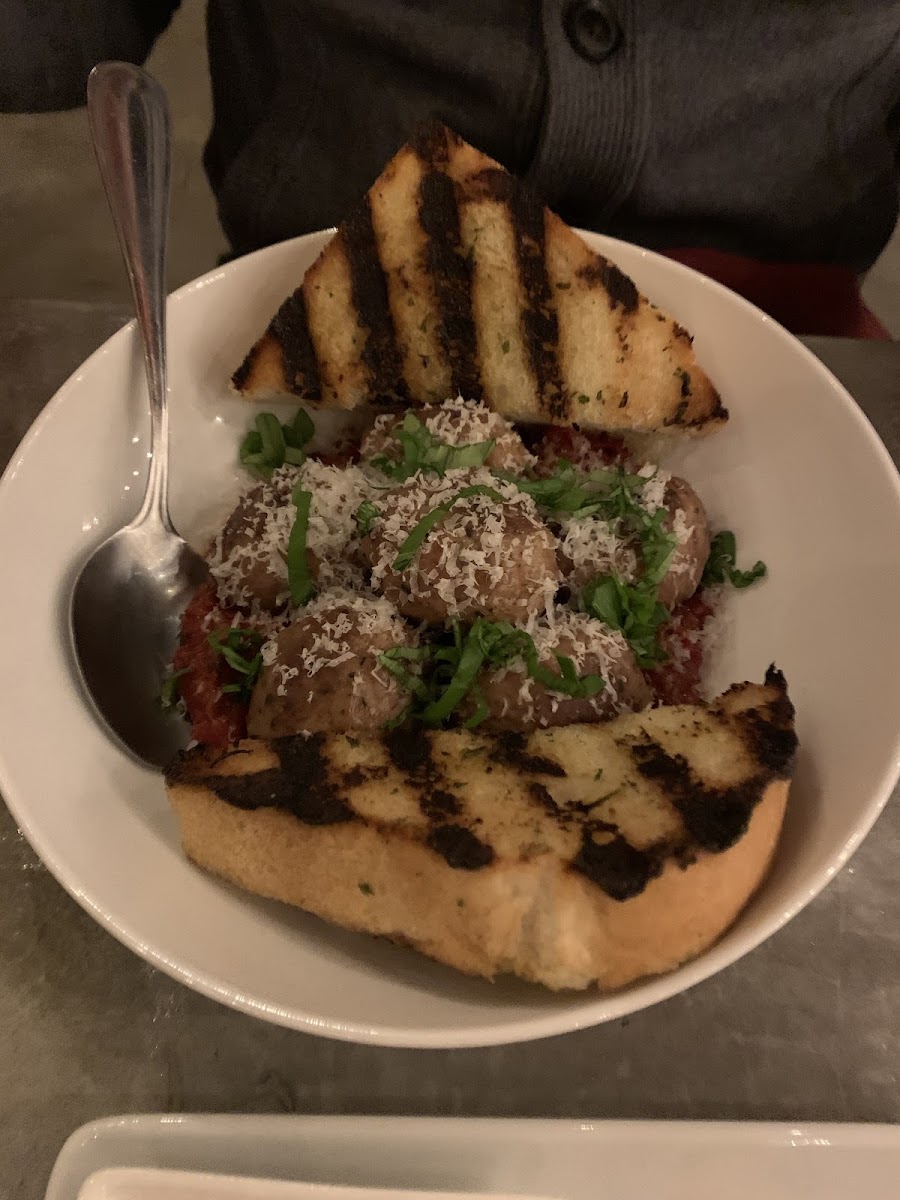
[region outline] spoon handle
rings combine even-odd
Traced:
[[[170,118],[164,90],[147,72],[126,62],[104,62],[92,69],[87,84],[88,117],[94,148],[129,277],[137,324],[143,345],[151,418],[150,465],[144,502],[134,525],[156,518],[167,530],[172,528],[167,501],[168,467],[168,416],[166,390],[165,299],[166,240],[170,190]]]

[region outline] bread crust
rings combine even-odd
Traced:
[[[463,730],[418,734],[412,739],[327,737],[246,743],[219,757],[202,750],[189,751],[168,773],[167,788],[187,856],[199,866],[249,891],[306,909],[338,925],[401,941],[468,974],[491,978],[509,972],[553,989],[616,988],[675,967],[705,950],[730,926],[764,878],[776,847],[786,805],[795,746],[793,713],[781,675],[771,670],[764,685],[740,684],[710,706],[683,706],[625,715],[605,724],[539,731],[527,738],[486,738]]]

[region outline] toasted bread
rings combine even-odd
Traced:
[[[345,927],[391,937],[470,974],[490,977],[510,972],[554,989],[614,988],[673,968],[711,945],[735,919],[767,871],[782,824],[796,743],[784,678],[772,668],[763,685],[737,685],[711,705],[663,708],[622,716],[605,724],[573,726],[493,738],[462,730],[358,738],[334,734],[246,742],[226,754],[200,748],[187,752],[167,773],[167,787],[186,853],[195,863],[253,892],[297,905]]]
[[[727,421],[727,411],[695,357],[688,331],[653,305],[615,265],[596,252],[504,169],[442,125],[429,125],[395,155],[356,210],[349,215],[233,376],[234,387],[251,400],[293,395],[311,404],[351,409],[361,405],[428,404],[456,394],[482,401],[510,420],[637,432],[668,430],[708,433]]]

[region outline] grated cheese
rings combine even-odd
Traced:
[[[295,630],[300,624],[309,636],[308,643],[300,649],[299,664],[289,666],[280,659],[281,648],[277,636],[266,642],[261,649],[264,664],[272,668],[278,679],[277,694],[286,696],[287,684],[302,674],[304,680],[311,680],[324,669],[331,669],[354,659],[375,658],[376,647],[414,644],[415,637],[394,607],[385,598],[360,594],[339,587],[321,593],[309,603],[293,623]],[[371,666],[366,663],[366,671],[382,686],[387,686],[392,678],[376,663]],[[374,649],[364,655],[359,652],[360,640]]]
[[[259,607],[259,597],[247,580],[252,571],[261,569],[284,586],[278,591],[275,606],[285,605],[289,598],[286,559],[288,544],[296,513],[291,494],[298,484],[312,494],[306,545],[314,558],[316,582],[321,587],[358,587],[364,584],[364,573],[358,559],[358,536],[353,515],[361,503],[372,495],[371,476],[359,467],[334,467],[309,458],[300,468],[285,466],[273,472],[271,480],[252,489],[239,502],[242,532],[227,546],[223,529],[216,538],[208,560],[221,602],[255,612]]]
[[[444,444],[456,447],[494,439],[496,443],[487,460],[488,465],[523,471],[537,462],[536,458],[527,451],[520,437],[510,422],[480,401],[468,401],[459,395],[436,406],[427,406],[413,411],[431,435]],[[394,431],[406,415],[384,414],[377,418],[372,429],[362,443],[361,454],[364,459],[389,451]]]
[[[629,707],[617,689],[617,680],[621,681],[623,665],[634,666],[631,652],[623,635],[594,618],[563,608],[558,608],[533,623],[529,629],[541,665],[555,672],[560,670],[555,654],[559,653],[571,659],[579,675],[598,674],[605,680],[607,686],[593,697],[577,699],[578,705],[588,702],[597,714],[626,711]],[[554,693],[530,677],[523,658],[491,673],[490,678],[496,683],[520,681],[516,692],[519,709],[526,724],[548,725],[546,718],[534,704],[538,696],[545,703],[549,695],[551,713],[555,714],[571,700],[562,693]],[[504,716],[510,708],[505,700],[499,713]]]
[[[376,589],[397,584],[392,565],[403,542],[424,515],[459,494],[465,488],[478,485],[489,487],[504,498],[501,504],[489,495],[479,494],[458,500],[422,545],[402,577],[403,587],[414,597],[438,596],[450,617],[479,610],[491,593],[516,593],[513,602],[524,617],[538,608],[545,611],[552,603],[559,583],[553,555],[556,540],[540,519],[533,500],[511,482],[497,479],[487,468],[449,470],[443,478],[419,474],[382,497],[382,514],[373,524],[372,584]],[[552,562],[552,570],[545,569],[548,556]]]

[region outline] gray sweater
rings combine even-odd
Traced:
[[[654,247],[712,246],[772,260],[838,263],[861,271],[873,263],[897,218],[900,129],[900,2],[896,0],[208,0],[209,59],[216,115],[204,159],[226,233],[237,253],[338,221],[421,117],[435,114],[510,168],[527,176],[547,201],[568,221]],[[177,6],[177,0],[4,0],[0,7],[0,108],[8,110],[68,108],[82,102],[87,71],[103,57],[142,61]]]

